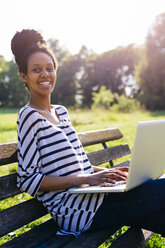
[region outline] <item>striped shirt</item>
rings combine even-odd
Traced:
[[[93,218],[96,212],[103,200],[105,194],[69,194],[68,189],[62,190],[42,192],[37,192],[45,175],[50,176],[63,176],[74,175],[82,173],[87,173],[88,174],[93,173],[93,170],[80,141],[74,129],[71,124],[66,108],[57,104],[55,107],[60,120],[60,125],[54,125],[49,122],[36,110],[28,106],[22,108],[19,113],[17,122],[18,142],[18,169],[17,186],[23,191],[38,199],[47,208],[48,212],[52,215],[59,227],[60,233],[63,234],[73,233],[77,235],[86,230],[90,227]]]

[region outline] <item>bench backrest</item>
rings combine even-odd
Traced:
[[[3,210],[0,213],[0,237],[7,234],[47,214],[46,209],[42,205],[42,204],[35,199],[30,199],[16,205]],[[109,129],[105,129],[80,133],[78,135],[84,147],[96,144],[102,143],[105,148],[105,142],[116,140],[122,138],[122,134],[118,128]],[[92,165],[99,165],[126,155],[130,153],[130,150],[127,144],[115,146],[101,150],[96,151],[87,154],[90,161]],[[16,187],[16,181],[17,173],[16,173],[0,177],[0,201],[16,195],[21,194],[20,190]],[[0,144],[0,166],[9,164],[17,162],[17,143],[9,143],[5,144]]]

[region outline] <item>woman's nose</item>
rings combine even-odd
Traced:
[[[42,69],[41,75],[42,77],[46,77],[50,75],[49,74],[47,70],[45,68],[43,71]]]

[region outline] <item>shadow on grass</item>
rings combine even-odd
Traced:
[[[19,109],[13,108],[0,108],[0,114],[5,114],[18,113]]]
[[[154,117],[158,117],[163,116],[165,117],[165,110],[160,110],[156,111],[150,112],[150,115]]]

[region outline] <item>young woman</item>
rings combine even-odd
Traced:
[[[18,187],[22,190],[37,198],[48,210],[59,226],[58,234],[70,234],[79,235],[88,229],[92,230],[107,229],[116,230],[124,225],[131,225],[145,228],[159,233],[165,235],[165,216],[165,179],[153,180],[137,188],[126,193],[100,194],[68,194],[68,188],[83,184],[95,185],[120,180],[126,180],[127,176],[127,168],[115,169],[105,169],[92,166],[89,161],[86,155],[75,131],[71,124],[69,116],[66,108],[60,105],[51,105],[50,100],[50,96],[55,86],[56,81],[57,63],[52,51],[49,50],[41,34],[34,30],[23,30],[14,35],[11,44],[12,51],[15,56],[16,63],[18,64],[20,77],[28,89],[30,96],[29,102],[20,110],[17,123],[18,139]]]

